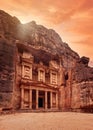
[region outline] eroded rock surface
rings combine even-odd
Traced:
[[[5,107],[9,107],[7,106],[11,107],[12,103],[13,96],[13,92],[15,79],[15,49],[16,49],[14,45],[9,43],[7,40],[0,38],[0,106],[2,106],[2,103]]]
[[[44,65],[49,66],[50,61],[54,60],[55,61],[56,61],[58,65],[62,66],[62,67],[59,72],[61,76],[62,74],[60,81],[61,83],[59,87],[59,103],[60,109],[68,110],[71,109],[90,109],[90,111],[93,107],[93,68],[92,68],[88,66],[89,58],[85,57],[80,58],[78,54],[72,50],[71,49],[68,45],[68,44],[64,43],[60,37],[54,30],[45,28],[44,26],[40,25],[38,25],[33,21],[29,23],[25,24],[21,24],[21,22],[15,17],[13,17],[1,10],[0,11],[0,106],[9,107],[13,106],[14,102],[19,98],[19,100],[20,102],[20,97],[19,97],[20,93],[20,88],[19,90],[18,85],[20,85],[20,79],[17,75],[16,73],[17,69],[16,64],[20,64],[21,60],[20,59],[21,55],[19,57],[17,51],[22,55],[24,51],[30,53],[34,56],[34,60],[36,64],[38,64],[42,61]]]

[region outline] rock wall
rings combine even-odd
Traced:
[[[89,67],[88,66],[89,59],[85,57],[82,57],[75,65],[75,67],[71,68],[67,70],[68,69],[65,69],[64,74],[64,81],[61,87],[61,96],[60,100],[62,108],[60,109],[67,111],[71,110],[74,111],[92,112],[93,112],[93,68]]]
[[[45,65],[49,66],[49,61],[54,60],[56,60],[59,65],[60,62],[62,67],[60,71],[61,78],[59,78],[59,82],[62,84],[59,86],[59,108],[64,110],[77,109],[88,110],[93,108],[93,68],[88,67],[89,58],[84,57],[80,58],[78,54],[72,50],[71,49],[68,45],[68,44],[64,43],[60,37],[54,30],[45,28],[44,26],[40,25],[38,25],[33,21],[29,23],[25,24],[21,24],[21,22],[15,17],[13,17],[1,10],[0,11],[0,106],[7,107],[11,107],[20,108],[20,93],[19,82],[21,77],[20,74],[22,72],[18,71],[22,69],[19,68],[20,64],[20,57],[18,57],[18,50],[21,54],[23,50],[31,52],[34,57],[35,63],[39,63],[41,60]],[[7,40],[3,38],[1,37],[5,37]]]
[[[64,69],[62,81],[63,81],[62,84],[61,88],[60,86],[61,91],[60,89],[61,93],[61,99],[60,97],[61,104],[61,108],[63,111],[67,111],[71,110],[71,106],[72,94],[72,78],[71,80],[72,76],[71,77],[72,73],[71,69],[68,70],[68,71],[65,69]]]
[[[75,68],[73,69],[72,78],[72,105],[71,103],[72,107],[73,108],[78,108],[76,109],[80,108],[88,111],[88,110],[90,111],[93,107],[93,68],[89,67],[88,66],[88,58],[83,57],[83,59],[82,57],[79,63],[78,62]]]
[[[15,47],[12,43],[12,45],[10,44],[5,40],[1,38],[0,39],[0,106],[5,107],[12,107],[13,95],[13,91],[15,83]]]
[[[48,29],[45,27],[41,25],[37,25],[36,22],[33,21],[26,24],[21,24],[21,22],[15,17],[13,17],[7,13],[1,10],[0,11],[0,35],[2,34],[7,39],[13,42],[20,40],[23,44],[28,44],[26,45],[31,46],[37,49],[37,48],[43,50],[41,51],[46,51],[50,53],[52,55],[60,55],[63,61],[63,66],[67,68],[69,67],[69,68],[74,66],[76,61],[79,59],[79,55],[71,49],[67,43],[63,42],[60,36],[52,29]]]

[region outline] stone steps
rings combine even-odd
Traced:
[[[48,110],[42,109],[37,110],[25,109],[21,109],[17,111],[17,112],[21,113],[25,113],[26,112],[27,113],[32,112],[36,113],[49,112],[62,112],[62,110],[52,109],[46,109]]]

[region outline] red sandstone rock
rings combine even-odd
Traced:
[[[53,90],[54,89],[56,93],[58,90],[58,109],[67,110],[73,109],[77,110],[89,110],[91,111],[93,107],[93,68],[88,67],[89,58],[85,57],[80,58],[77,53],[70,49],[70,48],[67,44],[62,41],[60,37],[54,30],[45,28],[44,26],[38,25],[34,22],[35,21],[23,25],[16,17],[13,17],[1,10],[0,11],[0,107],[11,107],[15,109],[19,109],[21,105],[21,97],[20,90],[23,84],[30,86],[32,85],[42,87],[49,90]],[[34,80],[33,82],[29,80],[25,80],[22,76],[22,66],[23,62],[25,65],[26,72],[29,76],[29,69],[31,63],[32,67],[32,73],[33,77],[31,80],[35,79]],[[54,69],[57,73],[58,79],[57,85],[53,85],[53,87],[50,83],[50,75],[51,69]],[[38,69],[43,68],[45,72],[45,78],[46,82],[38,82]],[[50,100],[50,95],[48,92],[48,100]],[[55,107],[55,99],[53,99],[54,105],[53,107]],[[48,107],[50,107],[50,101],[48,101]],[[35,95],[36,91],[33,91],[33,95]],[[40,94],[44,97],[44,92]],[[28,104],[28,101],[23,101],[27,103],[24,104]],[[25,58],[23,58],[24,53],[25,54]],[[25,92],[28,93],[29,89],[30,88]],[[55,98],[55,94],[53,97]],[[34,109],[34,104],[33,107]]]

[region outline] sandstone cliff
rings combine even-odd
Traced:
[[[56,55],[58,55],[62,57],[64,67],[73,67],[77,59],[79,59],[79,57],[77,53],[72,50],[71,49],[68,45],[69,44],[64,43],[61,39],[59,35],[53,30],[52,29],[48,29],[41,25],[38,25],[33,21],[29,23],[25,24],[21,24],[21,22],[15,17],[13,17],[1,10],[0,11],[0,34],[2,35],[7,39],[14,42],[19,40],[20,41],[24,44],[30,45],[34,48],[38,49],[38,48]]]
[[[15,17],[13,17],[1,10],[0,11],[0,104],[2,104],[2,100],[3,101],[7,102],[3,105],[5,105],[9,103],[11,107],[13,99],[12,97],[15,79],[15,51],[17,47],[21,50],[18,51],[22,51],[24,49],[31,52],[34,56],[35,58],[35,62],[39,63],[42,60],[45,65],[48,65],[49,61],[54,59],[55,60],[59,63],[61,60],[61,64],[64,69],[64,81],[61,87],[62,97],[62,106],[64,109],[69,108],[75,109],[84,108],[93,108],[93,68],[88,67],[88,65],[89,59],[85,57],[80,58],[78,54],[72,50],[71,49],[68,45],[68,44],[64,43],[60,37],[54,30],[45,28],[44,26],[40,25],[38,25],[33,21],[29,23],[25,24],[21,24],[21,22]],[[11,103],[9,102],[11,99]]]
[[[92,112],[93,104],[93,68],[89,67],[88,66],[89,59],[85,57],[82,57],[78,62],[75,67],[74,69],[73,67],[72,78],[73,83],[72,86],[72,108],[81,108],[85,110],[85,111],[89,111],[90,109]]]
[[[9,43],[8,41],[2,38],[0,38],[0,108],[3,104],[3,107],[6,107],[7,109],[7,106],[11,107],[13,102],[13,92],[15,80],[15,51],[16,49],[14,45]]]

